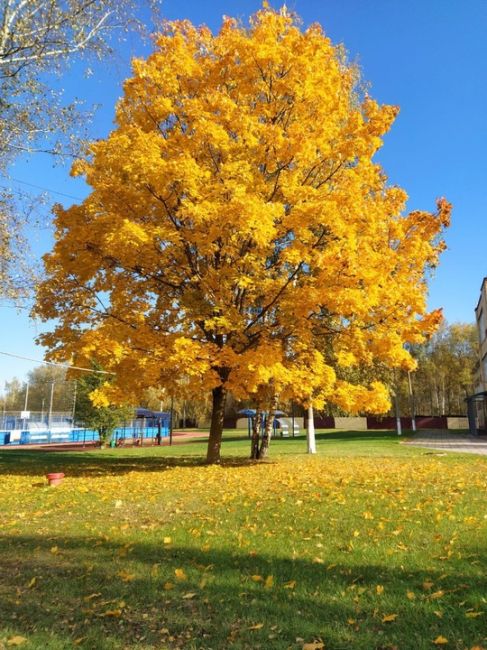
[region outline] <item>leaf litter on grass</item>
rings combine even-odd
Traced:
[[[327,648],[352,647],[365,650],[396,645],[403,650],[442,646],[468,649],[486,644],[482,615],[486,608],[484,572],[486,462],[482,459],[394,458],[336,458],[291,456],[266,464],[244,464],[230,467],[174,466],[164,472],[140,469],[121,476],[113,465],[113,474],[68,476],[56,491],[27,489],[33,477],[13,473],[5,475],[0,517],[5,536],[1,563],[7,587],[18,597],[4,608],[10,636],[26,637],[25,647],[67,648],[79,639],[78,647],[90,647],[93,638],[86,631],[99,630],[100,648],[225,648],[296,648],[319,642]],[[112,507],[120,499],[124,506]]]

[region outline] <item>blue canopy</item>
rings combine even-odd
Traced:
[[[153,411],[149,409],[140,407],[135,409],[135,414],[136,418],[147,418],[162,419],[166,419],[170,417],[170,413],[159,411]]]
[[[242,409],[237,412],[238,414],[243,415],[246,417],[254,417],[256,414],[256,410],[252,409]]]
[[[249,417],[253,417],[257,414],[255,409],[242,409],[237,412],[237,413],[244,416]],[[287,414],[281,410],[277,410],[273,413],[275,417],[284,416]]]

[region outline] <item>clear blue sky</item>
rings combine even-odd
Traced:
[[[482,279],[486,273],[487,166],[485,160],[487,148],[487,2],[483,0],[294,0],[286,5],[300,14],[305,24],[320,22],[334,43],[344,43],[351,59],[359,62],[365,80],[370,83],[370,94],[381,102],[400,105],[401,111],[378,157],[391,182],[405,188],[410,198],[409,209],[433,209],[436,197],[445,196],[454,204],[452,225],[446,236],[448,248],[430,284],[430,308],[443,307],[447,321],[472,322]],[[91,65],[94,74],[85,80],[76,67],[62,80],[68,97],[76,96],[101,105],[92,129],[93,137],[104,137],[112,127],[114,104],[121,91],[121,81],[130,74],[130,57],[148,52],[133,39],[122,50],[114,68],[107,72],[107,65]],[[216,32],[224,14],[245,19],[262,5],[259,1],[242,0],[202,2],[198,0],[164,0],[163,13],[166,18],[188,18],[197,24],[204,23]],[[67,168],[53,168],[50,160],[40,155],[16,163],[11,171],[15,178],[82,198],[87,191],[82,181],[70,179]],[[0,307],[0,350],[40,359],[44,352],[33,341],[39,327],[29,321],[25,313],[19,314],[2,303]],[[16,376],[22,380],[35,363],[12,360],[0,355],[0,391],[4,380]],[[35,250],[37,254],[50,246],[46,233],[36,235]],[[52,202],[71,203],[69,199],[52,194]]]

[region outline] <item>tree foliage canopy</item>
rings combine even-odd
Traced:
[[[74,397],[74,381],[66,380],[66,369],[62,367],[50,366],[39,366],[29,371],[25,382],[21,382],[16,378],[5,383],[4,392],[2,403],[6,410],[23,410],[25,405],[26,391],[28,385],[28,391],[27,410],[47,413],[50,403],[52,386],[54,382],[53,399],[53,411],[72,412]]]
[[[426,270],[436,264],[443,245],[438,236],[449,221],[450,205],[441,199],[436,213],[417,211],[404,215],[406,192],[390,185],[381,167],[372,160],[397,112],[397,107],[381,106],[360,91],[358,74],[316,24],[302,32],[295,16],[265,8],[252,17],[248,28],[227,17],[217,35],[184,21],[167,23],[149,59],[136,61],[117,110],[117,126],[107,139],[91,145],[89,159],[75,165],[73,172],[85,176],[93,191],[82,204],[56,211],[57,243],[45,260],[47,279],[40,288],[37,311],[44,319],[59,318],[59,324],[42,339],[54,358],[75,357],[80,363],[95,357],[118,376],[110,390],[113,397],[138,393],[150,384],[178,391],[177,377],[187,378],[187,391],[213,390],[214,412],[225,391],[260,402],[278,395],[318,406],[329,400],[349,410],[383,411],[388,408],[388,390],[379,382],[357,384],[337,379],[335,367],[382,362],[390,366],[414,366],[403,343],[420,341],[438,325],[440,312],[426,313]],[[218,427],[217,417],[211,424],[214,435]]]
[[[76,421],[87,427],[94,429],[98,431],[101,444],[103,445],[109,442],[115,429],[124,422],[134,419],[134,408],[126,404],[122,405],[111,404],[102,393],[103,386],[110,384],[105,375],[98,374],[94,372],[83,376],[77,381]],[[94,367],[95,372],[101,368]]]

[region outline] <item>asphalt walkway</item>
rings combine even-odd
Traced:
[[[487,436],[472,436],[468,434],[458,434],[443,430],[421,430],[416,433],[412,439],[404,442],[403,444],[424,447],[439,450],[460,453],[472,453],[476,454],[487,455]]]

